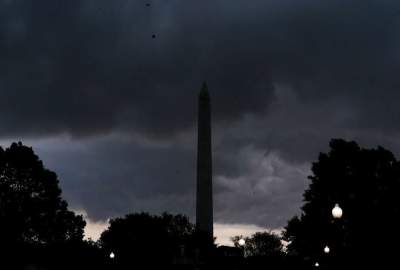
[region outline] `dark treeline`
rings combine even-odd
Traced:
[[[312,175],[308,178],[312,181],[304,194],[304,204],[300,215],[290,220],[284,232],[285,239],[290,243],[288,247],[288,255],[299,258],[306,265],[314,265],[317,261],[322,269],[343,269],[347,268],[358,269],[388,269],[398,264],[397,254],[400,237],[400,163],[391,152],[381,147],[374,149],[361,148],[357,143],[336,139],[330,142],[330,153],[320,153],[318,160],[312,164]],[[332,219],[331,210],[338,203],[343,209],[343,217],[339,219]],[[331,251],[327,254],[323,251],[327,245]]]
[[[397,245],[400,239],[399,226],[400,206],[398,196],[400,188],[400,163],[391,152],[381,147],[374,149],[365,149],[352,142],[337,139],[330,142],[330,152],[320,154],[318,160],[313,163],[309,186],[304,195],[304,204],[299,215],[289,221],[282,236],[269,232],[258,232],[240,242],[241,236],[232,237],[234,247],[218,247],[213,243],[206,243],[201,235],[197,234],[194,225],[184,215],[136,213],[110,220],[109,225],[97,242],[84,240],[85,220],[70,210],[61,196],[57,175],[44,167],[42,162],[32,149],[20,143],[14,143],[6,149],[0,148],[0,269],[132,269],[140,265],[173,267],[177,269],[209,269],[215,266],[232,269],[275,269],[282,268],[311,269],[344,269],[348,267],[361,268],[367,265],[381,268],[396,263]],[[331,209],[337,204],[343,208],[343,217],[334,219]]]
[[[82,217],[69,210],[67,203],[61,197],[61,189],[59,188],[57,174],[45,168],[41,160],[34,153],[32,149],[19,143],[13,143],[8,149],[0,148],[0,264],[7,265],[8,269],[22,269],[32,265],[39,265],[53,269],[64,266],[67,268],[74,260],[79,261],[83,264],[96,256],[99,251],[93,243],[83,241],[85,222]]]

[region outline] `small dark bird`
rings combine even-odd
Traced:
[[[152,38],[155,39],[156,37],[155,33],[154,35],[153,33]]]
[[[150,3],[146,3],[146,6],[149,7],[152,5]]]

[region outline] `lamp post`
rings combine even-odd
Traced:
[[[109,265],[110,269],[114,268],[116,265],[116,258],[115,260],[116,256],[115,253],[112,251],[111,251],[108,256],[109,260],[108,259],[107,265]]]
[[[242,252],[243,259],[245,256],[245,239],[241,238],[242,239],[239,239],[238,243],[241,248]]]
[[[338,220],[340,220],[343,216],[343,209],[338,205],[340,204],[336,203],[331,212],[332,212],[332,215],[333,219]],[[340,248],[337,246],[339,245],[335,245],[335,253],[336,261],[335,259],[336,264],[340,265],[340,263],[338,261],[339,258],[337,257],[338,255],[341,256],[337,253],[340,253]],[[327,255],[330,251],[329,247],[327,245],[324,250]],[[337,223],[335,226],[336,227],[335,231],[339,229],[338,226],[341,225]],[[338,232],[339,233],[336,237],[340,235],[342,235],[343,234]],[[327,251],[329,252],[326,252]]]
[[[331,212],[333,218],[337,220],[341,219],[343,215],[343,209],[338,205],[340,204],[336,203],[333,208]],[[329,254],[331,251],[330,247],[327,244],[322,251],[326,254]],[[319,262],[315,262],[314,266],[317,268],[319,268],[320,265]]]

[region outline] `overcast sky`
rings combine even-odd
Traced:
[[[385,0],[192,0],[67,0],[0,0],[0,143],[4,148],[12,142],[20,140],[33,147],[48,167],[59,175],[64,197],[72,209],[85,212],[93,224],[103,223],[109,218],[137,211],[185,213],[194,221],[195,198],[196,130],[197,96],[203,81],[207,81],[211,93],[213,110],[213,133],[215,222],[226,229],[225,224],[277,229],[283,227],[289,218],[298,213],[311,165],[321,151],[326,151],[330,138],[355,139],[364,146],[383,146],[400,155],[400,2]]]

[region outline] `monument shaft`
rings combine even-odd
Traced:
[[[210,98],[207,87],[204,83],[199,97],[198,120],[198,136],[197,171],[197,190],[196,213],[196,227],[199,232],[208,235],[212,240],[213,236],[213,199],[212,176],[212,153],[211,130],[211,109]]]

